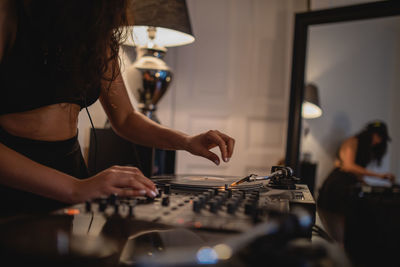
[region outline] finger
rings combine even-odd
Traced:
[[[115,165],[111,167],[113,168],[113,169],[126,171],[130,171],[135,173],[139,173],[143,175],[143,174],[139,168],[131,166],[123,166],[119,165]]]
[[[159,193],[154,183],[144,176],[137,175],[132,177],[133,176],[128,177],[128,187],[131,188],[138,190],[145,190],[147,195],[154,198]]]
[[[135,179],[139,180],[141,182],[146,186],[151,189],[154,190],[156,189],[156,186],[153,181],[146,177],[144,175],[138,168],[129,166],[120,166],[116,165],[112,167],[115,169],[128,175],[133,175]]]
[[[148,178],[143,175],[138,175],[134,177],[136,178],[136,179],[142,183],[147,187],[150,189],[154,190],[156,189],[156,185],[155,184],[152,180]]]
[[[221,156],[225,162],[228,158],[227,145],[224,140],[220,135],[220,134],[222,134],[217,131],[210,131],[209,137],[212,142],[216,144],[219,148],[221,152]]]
[[[208,150],[206,150],[202,153],[201,157],[202,156],[210,160],[216,164],[217,165],[221,164],[220,163],[219,157],[214,153]]]
[[[120,197],[133,197],[144,196],[148,193],[147,192],[146,190],[141,190],[127,189],[115,188],[115,194]]]
[[[128,174],[123,174],[125,173],[120,172],[118,177],[114,183],[113,185],[116,187],[123,188],[131,188],[139,190],[149,190],[149,188],[144,184],[140,181],[136,179],[132,175]]]
[[[115,188],[119,188],[119,189],[135,191],[135,195],[146,195],[153,198],[157,196],[159,192],[158,192],[157,188],[150,188],[136,179],[132,177],[127,177],[124,179],[120,179],[124,181],[115,184]],[[119,193],[121,193],[120,190]]]
[[[224,141],[226,145],[227,151],[227,162],[231,158],[234,150],[235,140],[229,136],[225,134],[218,131],[216,132],[221,136]]]
[[[231,138],[227,138],[229,139],[225,142],[227,142],[227,146],[228,162],[229,160],[232,156],[234,149],[235,144],[235,140]]]
[[[145,186],[152,190],[153,190],[157,187],[156,186],[153,181],[152,181],[148,178],[141,174],[133,173],[132,173],[128,171],[120,171],[123,173],[131,177],[136,180],[136,181],[141,183]]]

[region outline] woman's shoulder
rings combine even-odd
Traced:
[[[356,136],[352,136],[348,138],[343,141],[341,145],[341,148],[356,148],[358,144],[358,138]]]

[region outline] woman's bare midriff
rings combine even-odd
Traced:
[[[1,115],[0,118],[0,127],[10,134],[17,136],[36,140],[49,141],[57,141],[66,140],[77,135],[78,116],[80,111],[80,105],[69,103],[59,103],[24,112]]]

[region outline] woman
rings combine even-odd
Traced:
[[[386,124],[382,121],[374,121],[367,124],[365,128],[359,133],[345,140],[339,148],[335,162],[335,167],[327,177],[319,191],[317,205],[321,218],[336,239],[343,242],[343,228],[337,227],[339,225],[343,225],[344,216],[348,211],[349,204],[351,200],[351,191],[356,184],[363,183],[364,176],[372,176],[391,181],[393,183],[395,179],[394,175],[390,173],[381,173],[366,169],[369,164],[375,162],[380,166],[383,157],[386,153],[387,149],[387,145],[390,140]],[[330,220],[324,220],[329,216]]]
[[[192,136],[164,127],[151,121],[131,106],[119,69],[118,49],[125,36],[119,26],[126,25],[125,9],[126,1],[122,0],[105,1],[93,0],[49,0],[45,1],[15,0],[0,0],[0,83],[1,88],[0,109],[0,203],[4,215],[35,210],[49,211],[63,206],[113,194],[121,196],[136,196],[145,195],[153,197],[157,194],[155,185],[136,168],[132,167],[114,166],[89,178],[77,139],[77,125],[79,111],[99,99],[114,130],[121,136],[135,143],[166,149],[183,150],[209,159],[218,165],[220,161],[218,156],[209,150],[218,145],[223,159],[226,163],[232,155],[234,147],[234,139],[215,130]]]

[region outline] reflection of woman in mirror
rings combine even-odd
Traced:
[[[369,122],[361,132],[347,139],[340,145],[335,162],[335,167],[328,176],[324,182],[319,192],[317,203],[318,209],[322,219],[323,214],[330,213],[344,215],[350,200],[351,192],[351,188],[358,183],[363,183],[364,176],[372,176],[391,181],[393,183],[395,179],[394,175],[390,173],[380,173],[367,169],[368,164],[375,162],[380,166],[382,159],[386,153],[387,149],[387,144],[390,139],[386,124],[381,121]],[[344,234],[336,227],[332,234],[340,242]],[[330,220],[329,224],[336,225],[341,221]],[[340,216],[336,219],[343,220]]]

